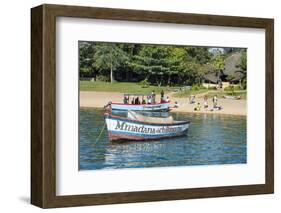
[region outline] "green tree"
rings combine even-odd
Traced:
[[[238,67],[242,69],[242,71],[245,71],[246,73],[247,69],[247,57],[246,52],[244,49],[241,53],[241,56],[239,61],[237,65]]]
[[[167,78],[167,85],[171,86],[172,82],[172,78],[173,80],[176,76],[178,78],[180,73],[183,73],[185,68],[185,62],[187,55],[187,53],[184,48],[180,47],[170,47],[169,50],[169,54],[166,61],[169,68],[166,72]]]
[[[93,58],[94,50],[93,46],[94,47],[93,43],[89,42],[79,42],[79,73],[80,77],[86,77],[94,75],[95,76],[97,74],[93,66],[92,67],[94,61]]]
[[[244,90],[245,89],[247,88],[247,54],[245,49],[241,51],[241,55],[238,63],[237,66],[238,67],[242,70],[239,71],[243,74],[244,77],[241,80],[241,86]]]
[[[139,54],[134,56],[134,60],[131,62],[131,66],[135,71],[137,73],[143,76],[150,82],[155,83],[159,86],[163,83],[163,79],[164,75],[166,75],[170,68],[167,59],[169,55],[169,50],[168,46],[150,45],[144,45],[139,52]]]
[[[217,76],[218,76],[218,80],[220,80],[220,76],[221,76],[223,69],[224,71],[225,65],[225,60],[222,54],[215,54],[213,58],[211,60],[212,65]]]
[[[128,60],[128,56],[117,44],[111,43],[99,43],[101,44],[96,44],[94,47],[94,58],[93,56],[94,61],[93,65],[96,69],[101,70],[109,70],[110,72],[110,79],[111,83],[115,81],[114,76],[114,72],[121,64],[126,62]]]

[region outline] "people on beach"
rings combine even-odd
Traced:
[[[218,103],[218,99],[216,95],[213,97],[213,108],[215,109],[216,108]]]
[[[204,109],[207,110],[208,108],[208,96],[206,94],[204,97]]]
[[[176,101],[175,100],[174,108],[178,108],[179,107],[179,103]]]
[[[194,111],[201,111],[201,106],[199,102],[198,102],[194,109]]]
[[[222,108],[223,107],[218,105],[218,99],[216,94],[213,98],[213,107],[212,111],[217,110],[221,110]]]
[[[190,95],[189,98],[189,102],[190,104],[194,104],[195,102],[195,95]]]

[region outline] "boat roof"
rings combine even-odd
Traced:
[[[153,95],[151,93],[125,93],[124,96],[146,96]]]

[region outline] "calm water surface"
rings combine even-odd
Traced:
[[[230,164],[239,164],[247,162],[246,147],[246,116],[233,116],[213,114],[169,113],[177,120],[190,120],[191,122],[187,136],[150,142],[139,142],[111,143],[108,139],[106,126],[101,134],[104,124],[103,111],[99,109],[80,109],[80,132],[79,155],[79,160],[80,170],[106,169],[125,168],[136,168],[153,167],[199,165]],[[100,134],[100,140],[96,140]],[[165,113],[160,116],[166,116]]]

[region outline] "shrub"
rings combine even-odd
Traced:
[[[210,90],[217,90],[217,87],[216,86],[212,86],[207,88]]]
[[[247,89],[247,82],[246,77],[243,81],[242,79],[241,85],[242,89],[245,89],[243,90]]]
[[[234,90],[239,90],[243,89],[241,85],[236,85],[235,87],[234,85]]]
[[[243,89],[243,86],[237,85],[231,85],[229,86],[224,88],[224,91],[235,91]]]
[[[110,82],[110,77],[108,76],[99,75],[98,77],[97,75],[97,80],[100,81],[106,82]]]
[[[229,86],[224,88],[224,91],[234,91],[234,86],[232,85]]]
[[[194,84],[193,86],[192,84],[191,90],[197,91],[203,89],[207,89],[201,84]]]
[[[139,82],[139,85],[143,88],[148,88],[150,86],[148,81],[147,80],[147,79],[144,80]]]

